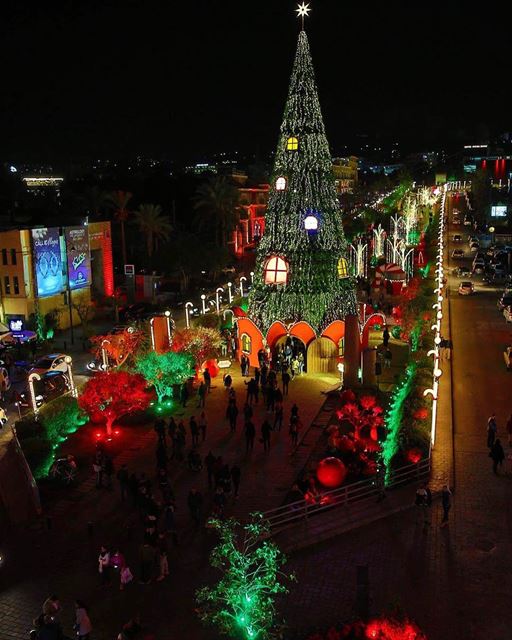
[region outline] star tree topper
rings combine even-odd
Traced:
[[[311,10],[309,5],[304,2],[300,5],[299,4],[296,10],[299,18],[300,16],[302,23],[302,29],[304,29],[304,17],[308,17]]]

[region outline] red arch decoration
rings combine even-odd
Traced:
[[[369,331],[371,327],[378,323],[380,320],[384,326],[386,323],[386,317],[383,313],[376,312],[369,315],[362,329],[361,336],[361,348],[364,349],[368,348],[369,340]]]
[[[307,322],[303,321],[299,321],[292,326],[289,332],[291,335],[296,337],[302,341],[306,347],[317,337],[315,332],[311,326]]]
[[[288,331],[285,325],[280,321],[275,321],[270,327],[267,333],[266,339],[269,347],[273,348],[278,339],[288,334]]]
[[[337,346],[340,340],[344,337],[345,333],[345,322],[340,320],[336,320],[331,322],[322,333],[320,337],[325,337],[331,339]]]
[[[254,367],[259,367],[258,358],[258,351],[264,349],[263,336],[261,332],[251,319],[244,317],[236,318],[238,329],[238,337],[245,333],[251,338],[251,352],[248,354],[250,365]],[[238,355],[240,358],[240,347],[238,350]]]

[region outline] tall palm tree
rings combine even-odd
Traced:
[[[151,260],[154,251],[158,249],[159,240],[168,240],[172,230],[172,226],[167,217],[163,215],[161,206],[152,204],[141,204],[134,214],[134,222],[138,225],[139,229],[146,239],[146,246],[148,255]]]
[[[200,229],[206,227],[213,222],[215,229],[215,238],[217,246],[226,246],[228,241],[228,235],[235,227],[238,220],[237,207],[239,203],[239,191],[225,176],[213,176],[207,181],[198,186],[194,200],[194,207],[197,211],[196,222]]]
[[[82,195],[83,205],[89,217],[93,219],[101,219],[102,215],[102,211],[110,202],[109,194],[96,185],[91,185],[93,186],[86,187]]]
[[[125,223],[129,216],[130,212],[127,207],[132,197],[132,193],[120,190],[116,190],[109,195],[108,199],[110,203],[114,208],[114,219],[120,223],[123,264],[124,266],[127,262],[125,228]]]

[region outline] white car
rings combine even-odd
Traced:
[[[67,356],[64,354],[50,354],[41,358],[35,362],[34,367],[30,369],[29,374],[34,373],[41,375],[53,371],[68,372],[68,366],[66,360]]]
[[[462,242],[463,239],[461,235],[459,234],[454,234],[453,237],[453,241],[454,243],[458,243]]]
[[[512,308],[509,304],[509,306],[506,306],[503,311],[503,315],[507,323],[512,322]]]
[[[474,285],[472,282],[468,281],[464,281],[460,283],[458,290],[459,295],[470,295],[474,293],[475,291]]]
[[[453,219],[452,217],[452,224],[455,225],[461,225],[461,222],[459,218],[454,217]]]
[[[460,249],[454,249],[452,253],[452,258],[456,259],[460,259],[464,258],[464,251]]]

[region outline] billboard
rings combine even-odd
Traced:
[[[88,227],[84,226],[79,226],[75,227],[66,227],[64,231],[67,257],[67,264],[69,283],[69,288],[72,290],[81,288],[91,283],[91,271],[89,241]]]
[[[491,217],[507,217],[507,205],[496,205],[491,207]]]
[[[44,297],[54,295],[60,293],[63,288],[62,263],[59,234],[59,228],[41,228],[32,230],[32,234],[38,297]]]

